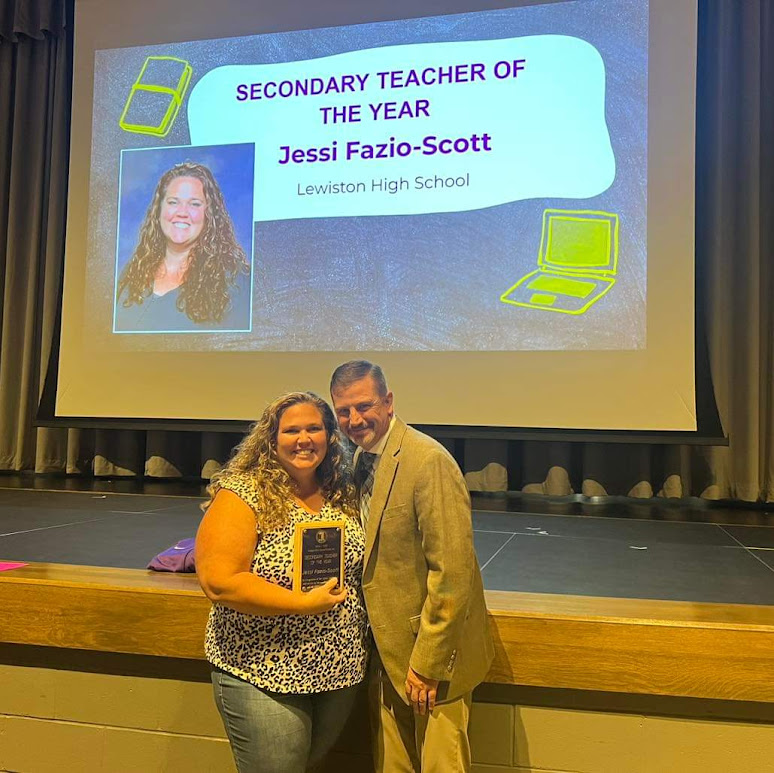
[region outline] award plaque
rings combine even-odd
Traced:
[[[309,521],[296,524],[295,531],[293,589],[307,591],[324,584],[333,577],[338,578],[339,588],[344,586],[344,545],[345,523],[342,519],[338,521]]]

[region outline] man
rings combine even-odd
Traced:
[[[341,430],[360,448],[356,453],[356,476],[366,537],[363,589],[376,649],[369,692],[376,717],[373,752],[378,773],[452,773],[471,769],[467,731],[472,689],[485,678],[493,657],[481,577],[473,546],[469,492],[456,462],[439,443],[408,426],[394,415],[393,398],[380,368],[366,361],[350,361],[338,367],[331,378],[331,395]]]

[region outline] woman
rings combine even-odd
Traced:
[[[244,251],[237,241],[231,219],[226,209],[222,193],[210,170],[204,165],[188,161],[175,166],[163,174],[158,183],[140,231],[139,240],[132,256],[122,272],[117,287],[116,330],[165,331],[249,328],[249,265]]]
[[[321,398],[309,392],[294,392],[278,398],[269,406],[222,471],[215,475],[208,490],[212,497],[196,538],[196,563],[200,585],[212,603],[204,649],[211,664],[215,698],[229,737],[239,773],[299,773],[322,758],[339,734],[350,711],[358,683],[363,679],[367,657],[365,608],[360,589],[364,543],[344,451],[333,412]],[[345,520],[345,584],[338,589],[336,577],[307,593],[292,587],[294,530],[299,521]]]

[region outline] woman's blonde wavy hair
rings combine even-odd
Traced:
[[[207,489],[210,499],[202,507],[208,507],[220,487],[219,481],[234,473],[246,473],[253,476],[256,484],[258,527],[262,533],[286,524],[294,492],[292,479],[279,462],[276,451],[276,442],[280,420],[286,409],[299,404],[310,404],[319,409],[328,440],[327,454],[315,471],[324,497],[328,503],[344,512],[348,517],[357,518],[358,512],[355,502],[355,491],[351,474],[350,455],[342,440],[336,419],[331,408],[322,398],[311,392],[292,392],[281,396],[268,405],[260,419],[253,425],[249,433],[236,448],[231,458],[222,469],[213,475]]]
[[[138,243],[118,282],[117,299],[125,292],[122,306],[140,305],[152,294],[156,273],[165,257],[166,241],[159,220],[162,203],[168,187],[176,177],[192,177],[198,179],[202,184],[207,205],[202,232],[190,251],[188,267],[177,300],[177,308],[196,323],[221,322],[230,305],[230,290],[235,286],[238,275],[250,273],[244,249],[239,245],[220,187],[208,167],[194,162],[186,161],[167,170],[158,182],[140,230]]]

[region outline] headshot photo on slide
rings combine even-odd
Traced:
[[[119,178],[113,333],[175,333],[250,332],[252,316],[253,234],[255,147],[250,143],[226,145],[188,146],[121,150]]]

